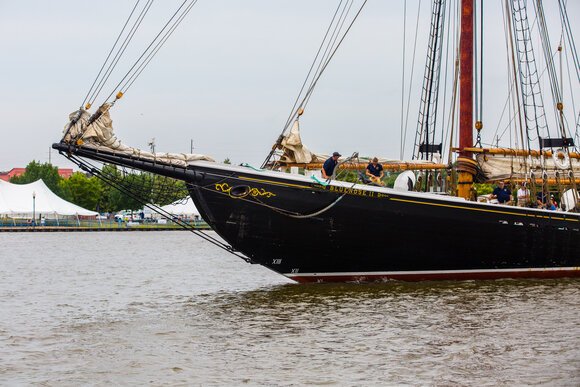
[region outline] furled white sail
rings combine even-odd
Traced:
[[[497,180],[513,178],[518,178],[527,179],[532,174],[540,179],[544,170],[548,178],[555,178],[557,171],[562,178],[569,178],[568,173],[571,167],[576,177],[580,176],[580,160],[573,158],[568,158],[563,161],[558,160],[554,157],[524,156],[520,156],[493,154],[478,154],[476,158],[479,165],[488,180]]]
[[[91,115],[87,110],[81,109],[70,114],[69,117],[70,122],[75,122],[73,125],[67,124],[64,130],[64,141],[70,143],[74,141],[78,144],[84,147],[90,147],[130,156],[141,159],[157,161],[182,166],[186,166],[189,162],[201,160],[210,161],[216,161],[209,156],[198,154],[174,153],[153,153],[124,145],[115,135],[109,111],[111,104],[104,104],[98,109],[99,117],[89,125],[89,119]]]
[[[281,143],[283,147],[284,151],[280,161],[287,163],[310,163],[316,161],[316,156],[311,153],[306,146],[303,145],[300,134],[299,120],[295,120],[293,125],[288,135],[283,138]]]

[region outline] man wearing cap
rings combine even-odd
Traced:
[[[325,179],[330,179],[332,176],[335,168],[338,163],[338,158],[342,155],[337,151],[333,152],[332,156],[325,161],[322,168],[322,177]]]

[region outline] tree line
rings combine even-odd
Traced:
[[[98,177],[80,172],[75,172],[68,178],[62,178],[58,172],[58,168],[49,163],[40,163],[32,160],[27,166],[24,173],[19,176],[15,176],[10,179],[10,183],[21,184],[26,184],[42,179],[49,189],[63,199],[90,210],[112,213],[127,209],[135,210],[143,208],[143,203],[152,203],[162,206],[184,198],[187,194],[187,189],[184,182],[164,177],[157,176],[147,173],[125,173],[113,165],[104,165],[101,171],[102,174],[115,183],[115,188]],[[133,192],[136,198],[126,192]]]

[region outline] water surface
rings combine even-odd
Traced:
[[[580,385],[580,280],[434,282],[413,284],[394,282],[380,284],[298,285],[262,267],[246,263],[186,233],[176,231],[139,233],[0,233],[0,384],[77,385],[81,384],[276,385],[518,385],[525,384]]]

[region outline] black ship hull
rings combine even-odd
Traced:
[[[241,252],[252,261],[299,282],[332,282],[396,280],[412,281],[454,279],[538,278],[580,277],[580,214],[476,203],[448,196],[407,192],[334,181],[325,186],[304,176],[203,162],[194,162],[183,168],[75,147],[74,154],[184,180],[197,207],[208,224],[237,251]],[[63,144],[54,144],[57,149],[71,149]]]

